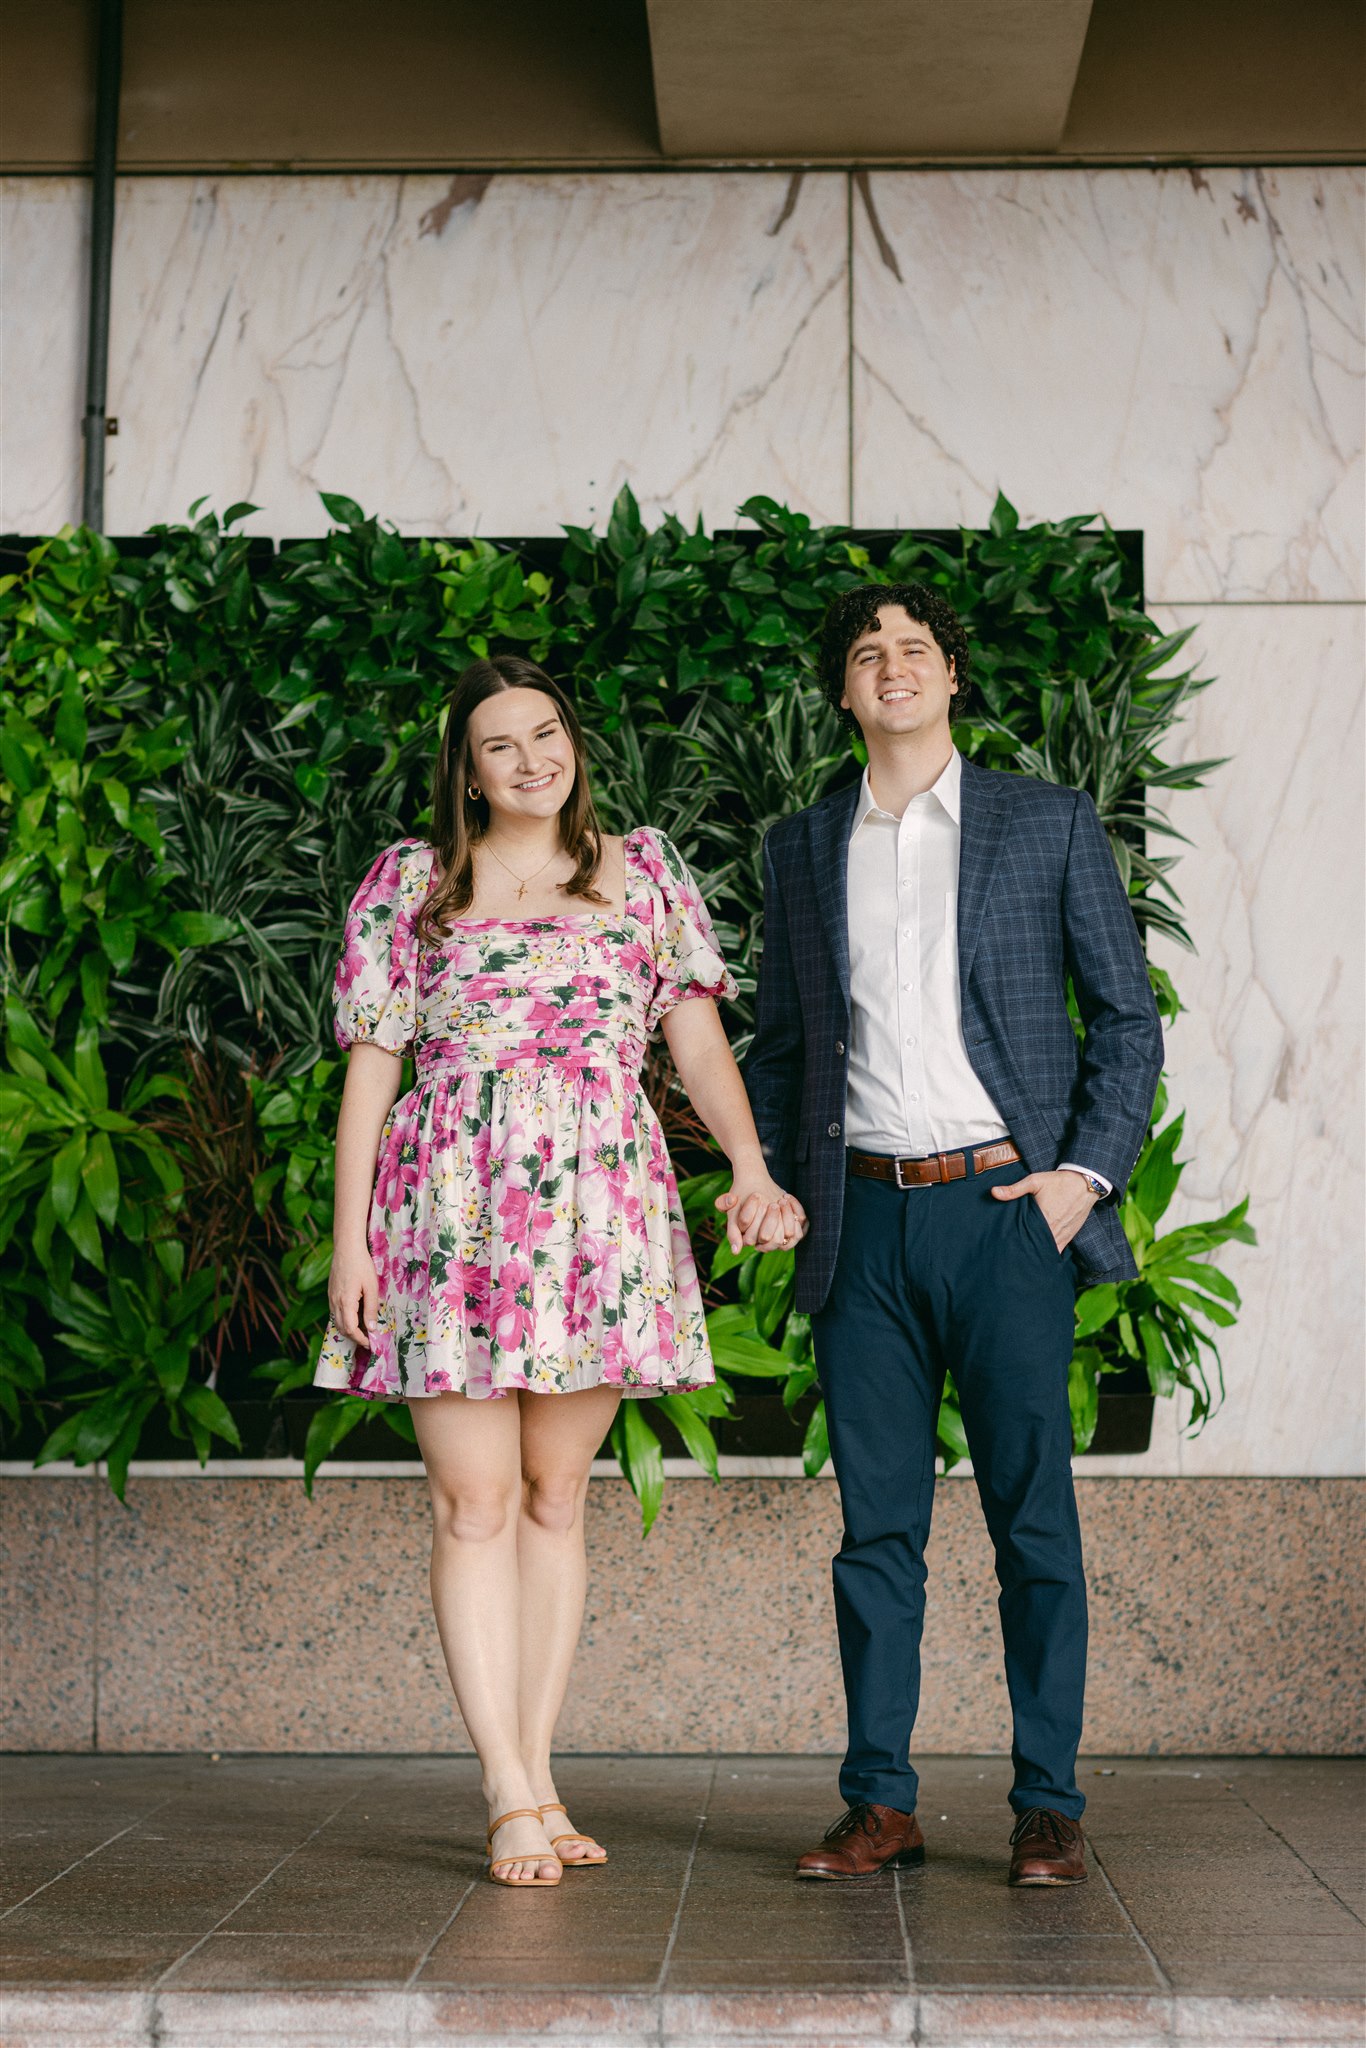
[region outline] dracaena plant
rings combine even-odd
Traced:
[[[306,1387],[325,1318],[333,1138],[341,1083],[326,999],[342,911],[364,868],[387,839],[424,830],[433,739],[449,683],[471,657],[513,644],[567,678],[586,723],[599,802],[610,829],[652,822],[677,840],[706,894],[741,987],[730,1021],[738,1053],[746,1048],[763,926],[758,848],[767,825],[859,770],[859,755],[816,686],[814,636],[828,598],[856,581],[915,577],[941,587],[968,621],[980,694],[957,743],[985,762],[1087,788],[1098,804],[1140,922],[1186,944],[1158,792],[1197,785],[1217,763],[1169,763],[1164,742],[1205,679],[1181,666],[1187,636],[1164,636],[1140,610],[1138,566],[1120,538],[1085,517],[1023,528],[1002,498],[986,530],[860,537],[756,496],[739,509],[747,530],[711,535],[668,517],[649,528],[626,490],[601,534],[571,526],[558,550],[402,538],[347,497],[325,495],[332,531],[277,552],[240,531],[251,506],[204,510],[125,549],[84,530],[42,542],[22,575],[0,579],[0,668],[8,688],[0,748],[0,970],[8,1003],[13,1135],[4,1140],[1,1411],[8,1426],[62,1409],[44,1455],[105,1456],[117,1476],[158,1408],[202,1457],[234,1394]],[[1100,1375],[1139,1358],[1158,1392],[1189,1388],[1197,1426],[1220,1395],[1216,1334],[1236,1314],[1237,1296],[1209,1256],[1230,1239],[1252,1240],[1243,1212],[1156,1235],[1179,1172],[1175,1118],[1146,1147],[1123,1211],[1141,1281],[1080,1295],[1072,1398],[1078,1446],[1090,1439]],[[716,1471],[715,1426],[733,1404],[731,1380],[778,1379],[813,1471],[827,1455],[805,1320],[791,1312],[791,1260],[704,1250],[718,1387],[624,1407],[612,1439],[649,1522],[659,1507],[665,1439]],[[701,1238],[709,1231],[712,1156],[657,1049],[646,1080],[689,1180],[684,1199]],[[340,1398],[319,1403],[307,1435],[307,1476],[363,1422],[412,1433],[404,1410]],[[939,1423],[946,1460],[963,1453],[951,1387]],[[156,1350],[133,1332],[128,1303],[143,1289]],[[1180,1007],[1170,979],[1151,969],[1164,1016]]]

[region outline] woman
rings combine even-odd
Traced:
[[[702,1386],[714,1378],[696,1272],[663,1135],[638,1082],[648,1034],[659,1023],[689,1097],[733,1165],[732,1187],[719,1201],[732,1245],[792,1246],[806,1224],[799,1204],[770,1179],[715,1003],[735,992],[698,891],[670,841],[648,827],[609,839],[595,820],[579,723],[565,693],[531,661],[501,657],[472,663],[455,684],[433,784],[433,844],[405,839],[379,856],[352,903],[336,983],[336,1037],[350,1055],[338,1130],[331,1316],[315,1381],[370,1398],[409,1402],[433,1504],[432,1597],[455,1698],[480,1759],[489,1815],[489,1874],[496,1883],[539,1887],[607,1859],[599,1843],[572,1827],[552,1781],[551,1743],[580,1629],[586,1581],[582,1518],[590,1465],[621,1401]],[[415,1049],[417,1084],[398,1102],[402,1053]]]

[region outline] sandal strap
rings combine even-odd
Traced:
[[[592,1837],[575,1831],[569,1831],[549,1838],[553,1848],[559,1841],[568,1840],[576,1840],[596,1848],[602,1848],[601,1844]]]
[[[541,1819],[539,1808],[509,1810],[492,1822],[488,1828],[487,1840],[490,1851],[494,1834],[505,1824],[514,1819],[523,1817]],[[510,1855],[496,1860],[505,1861],[532,1860],[532,1853],[525,1853],[521,1856]]]
[[[562,1803],[556,1802],[551,1802],[539,1807],[538,1811],[542,1817],[546,1811],[559,1811],[563,1813],[568,1817],[568,1810]]]

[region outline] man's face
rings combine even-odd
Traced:
[[[876,627],[856,637],[846,656],[842,706],[853,714],[866,739],[874,734],[890,736],[926,731],[947,720],[951,698],[957,689],[953,664],[946,660],[930,629],[910,616],[903,606],[893,604],[879,608]]]

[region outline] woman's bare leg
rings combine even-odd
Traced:
[[[443,1394],[409,1402],[429,1482],[433,1514],[431,1593],[440,1637],[457,1703],[478,1755],[490,1816],[539,1804],[524,1764],[519,1719],[518,1686],[522,1636],[518,1551],[522,1480],[518,1397],[472,1400],[460,1394]],[[499,1859],[520,1856],[505,1872],[512,1881],[558,1874],[545,1830],[537,1820],[521,1819],[501,1829],[494,1847]]]
[[[616,1388],[598,1387],[569,1394],[520,1394],[523,1493],[518,1538],[521,1579],[522,1650],[519,1707],[522,1759],[539,1804],[557,1799],[551,1768],[551,1746],[581,1628],[586,1586],[584,1511],[590,1465],[614,1418],[620,1395]],[[565,1861],[602,1859],[571,1842],[560,1842]],[[567,1818],[551,1813],[548,1833],[563,1833],[571,1826]]]

